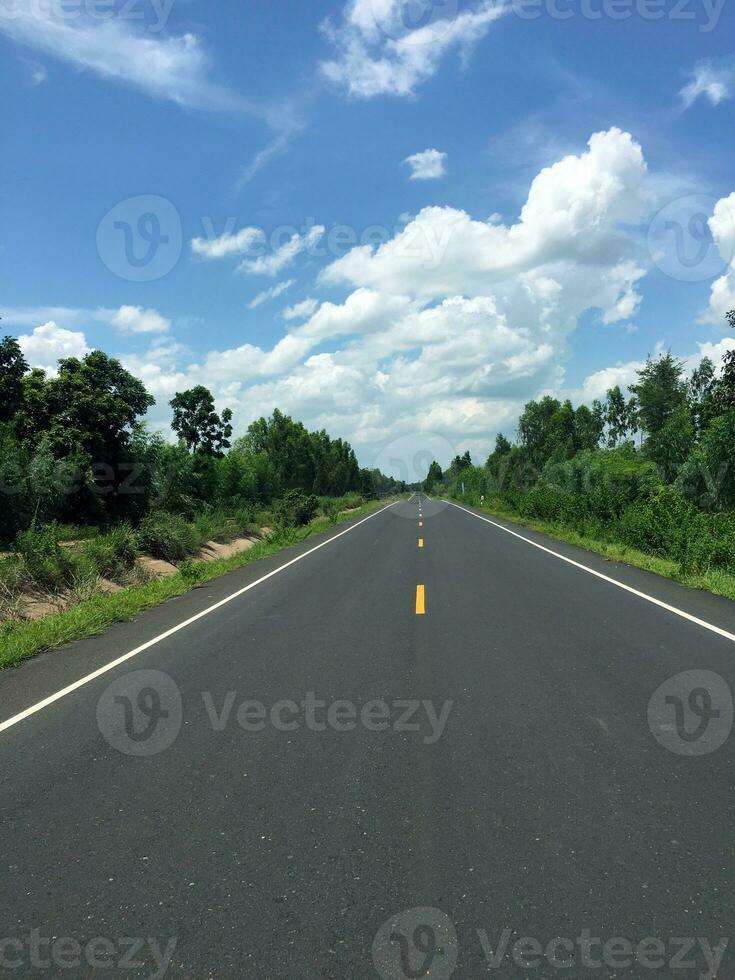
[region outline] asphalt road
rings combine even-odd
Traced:
[[[516,528],[526,541],[458,507],[416,497],[231,575],[94,638],[0,674],[0,977],[316,978],[665,977],[735,976],[733,776],[735,769],[731,690],[735,690],[735,606]],[[148,648],[15,722],[17,716],[160,635]]]

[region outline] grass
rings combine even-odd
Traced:
[[[30,622],[7,622],[0,625],[0,669],[16,665],[25,659],[43,651],[57,648],[66,643],[96,634],[115,622],[127,621],[141,611],[189,591],[198,585],[221,576],[251,562],[264,558],[324,530],[327,525],[325,520],[302,528],[281,530],[277,535],[257,543],[252,549],[229,558],[206,562],[184,561],[175,575],[128,588],[111,595],[97,595],[70,607],[61,613]],[[368,513],[381,506],[381,501],[373,501],[360,508],[360,513]],[[337,521],[345,521],[359,515],[355,513],[339,517]]]
[[[623,544],[585,535],[564,524],[527,519],[498,501],[493,501],[491,506],[472,505],[490,515],[507,519],[517,524],[546,534],[559,540],[598,554],[611,561],[622,562],[673,580],[689,588],[706,591],[735,600],[735,576],[718,568],[696,573],[684,571],[677,562],[643,552]]]

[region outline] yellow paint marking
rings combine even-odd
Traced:
[[[424,546],[424,540],[423,538],[419,538],[418,541],[418,546],[419,548],[423,548]]]
[[[424,585],[417,585],[416,592],[416,615],[425,615],[425,589]]]
[[[423,522],[421,521],[419,521],[419,527],[423,527]]]

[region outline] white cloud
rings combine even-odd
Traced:
[[[690,82],[680,90],[679,95],[684,108],[688,108],[701,97],[707,99],[711,105],[716,106],[726,99],[731,98],[733,93],[733,83],[735,79],[735,71],[730,67],[716,67],[708,62],[702,62],[696,66],[692,73]]]
[[[392,292],[411,290],[426,300],[456,292],[484,292],[528,270],[562,263],[572,271],[587,266],[599,268],[601,273],[627,259],[628,277],[640,278],[629,258],[630,242],[619,229],[620,222],[636,222],[643,212],[646,168],[640,148],[627,133],[614,129],[592,135],[586,153],[570,156],[541,171],[532,183],[518,223],[508,226],[473,220],[466,212],[447,207],[427,207],[390,241],[378,247],[359,246],[324,269],[323,282],[366,286]],[[619,302],[620,290],[627,287],[622,267],[615,272],[615,303]],[[596,290],[599,282],[579,286]]]
[[[227,233],[215,238],[206,238],[198,237],[192,240],[191,245],[193,253],[208,259],[219,259],[234,255],[240,255],[246,253],[253,247],[262,243],[264,239],[263,231],[254,227],[246,227],[236,233]]]
[[[276,275],[285,267],[291,264],[297,255],[314,247],[323,236],[326,229],[322,226],[313,226],[304,236],[296,233],[287,241],[269,255],[253,259],[247,259],[240,264],[238,271],[254,274]]]
[[[544,393],[564,391],[569,339],[588,310],[598,311],[597,323],[584,329],[602,330],[602,323],[628,322],[640,303],[640,233],[647,216],[649,179],[641,149],[629,134],[613,129],[592,136],[587,147],[541,170],[531,184],[517,220],[486,222],[458,209],[438,206],[424,209],[380,247],[359,247],[326,267],[321,281],[348,289],[342,300],[305,300],[284,311],[284,335],[269,349],[250,343],[210,352],[195,361],[181,350],[125,363],[138,365],[141,377],[161,403],[153,424],[167,415],[165,405],[175,391],[201,382],[212,389],[219,404],[233,407],[238,435],[255,418],[277,406],[312,426],[348,438],[359,450],[363,466],[379,462],[380,452],[398,440],[419,452],[440,443],[446,447],[466,446],[483,457],[498,430],[512,436],[523,403]],[[617,382],[623,386],[634,379],[635,362],[598,371],[583,383],[580,397],[592,399]]]
[[[171,321],[153,309],[147,309],[130,305],[124,305],[117,309],[99,307],[91,309],[62,307],[0,308],[0,317],[7,325],[17,327],[32,327],[40,322],[50,321],[66,330],[93,325],[117,328],[128,333],[165,333],[171,328]]]
[[[290,307],[285,308],[282,313],[283,318],[287,321],[299,319],[305,319],[311,317],[316,310],[319,304],[317,300],[313,298],[306,298],[306,299]]]
[[[157,333],[165,333],[171,328],[171,321],[152,309],[146,309],[129,305],[120,307],[111,320],[112,325],[125,332],[138,334]]]
[[[474,8],[455,15],[442,16],[441,5],[437,4],[430,9],[437,15],[417,28],[410,22],[416,11],[412,0],[349,0],[343,12],[341,24],[336,27],[328,22],[323,28],[337,51],[335,59],[321,63],[322,74],[354,97],[369,98],[381,95],[411,96],[418,86],[436,73],[442,60],[449,51],[456,48],[466,57],[471,48],[485,36],[491,24],[508,9],[505,4],[485,0]]]
[[[277,284],[269,288],[258,293],[248,305],[251,310],[256,308],[268,301],[279,297],[292,286],[295,280],[291,279]]]
[[[411,168],[410,180],[427,180],[440,178],[445,175],[447,154],[434,149],[429,149],[410,155],[403,162]]]
[[[58,359],[73,357],[81,358],[90,352],[84,333],[71,331],[61,328],[52,320],[40,326],[36,327],[30,335],[22,335],[18,337],[19,344],[30,366],[44,369],[50,374],[56,374]]]
[[[86,18],[79,9],[74,17],[53,9],[56,5],[39,3],[35,0],[14,0],[13,4],[0,6],[0,30],[17,42],[104,77],[130,84],[158,97],[170,100],[184,106],[204,108],[235,108],[239,105],[235,99],[208,79],[208,61],[196,35],[165,36],[150,30],[146,33],[134,29],[132,20],[116,17],[102,20]]]
[[[712,216],[708,222],[712,236],[723,260],[728,266],[726,272],[712,283],[709,307],[702,318],[706,322],[710,322],[725,327],[725,314],[735,308],[735,191],[729,197],[720,199],[715,206]]]
[[[604,400],[608,391],[617,385],[625,395],[630,385],[635,383],[637,379],[637,374],[645,365],[645,361],[633,360],[596,371],[585,378],[580,388],[572,396],[575,401],[579,401],[589,405],[595,399]]]

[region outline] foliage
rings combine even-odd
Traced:
[[[8,335],[0,343],[0,423],[7,422],[13,418],[21,406],[23,389],[23,378],[29,369],[18,342]]]
[[[436,461],[433,461],[430,465],[427,475],[423,483],[423,489],[427,494],[433,490],[437,483],[441,483],[443,479],[442,469]]]
[[[173,563],[184,559],[194,554],[200,543],[200,539],[193,527],[181,516],[164,511],[157,511],[145,516],[137,532],[137,545],[140,550],[154,557]]]
[[[289,490],[281,500],[277,501],[274,507],[274,514],[278,525],[285,528],[293,528],[305,526],[311,522],[316,515],[319,505],[317,498],[313,495],[306,495],[298,490]]]
[[[209,456],[222,457],[222,450],[230,447],[229,438],[232,434],[232,411],[228,408],[224,409],[220,417],[215,410],[214,399],[211,393],[206,387],[200,385],[186,391],[176,394],[170,403],[173,413],[172,427],[190,452],[201,452]]]

